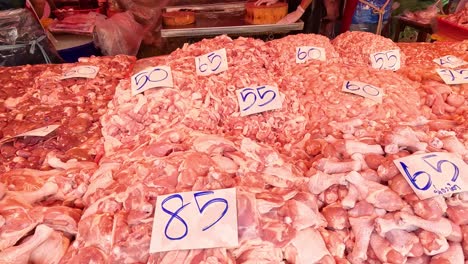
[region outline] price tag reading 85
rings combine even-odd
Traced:
[[[309,60],[316,60],[325,61],[326,59],[326,53],[324,48],[308,46],[305,46],[301,47],[297,47],[296,50],[296,63],[304,63]]]
[[[148,68],[144,70],[139,72],[131,77],[131,83],[132,95],[136,95],[145,91],[152,88],[161,87],[168,87],[173,88],[173,81],[171,69],[169,66],[159,66],[157,67]]]
[[[236,189],[234,188],[220,190],[189,192],[158,196],[157,198],[150,248],[150,253],[162,252],[175,250],[202,249],[220,247],[238,247],[238,239],[237,210]]]
[[[99,72],[99,67],[93,66],[78,66],[69,70],[65,73],[63,75],[60,79],[79,78],[87,78],[92,79],[96,77],[98,72]]]
[[[198,75],[207,76],[213,74],[217,74],[228,70],[228,66],[226,49],[224,48],[219,50],[218,50],[195,58],[196,70]]]
[[[246,88],[240,89],[236,91],[238,98],[239,105],[240,109],[240,115],[245,116],[258,113],[282,108],[282,103],[280,94],[277,87],[271,86],[261,86],[254,88]]]
[[[468,191],[468,181],[465,176],[468,172],[468,165],[462,160],[453,154],[444,152],[435,152],[408,156],[394,160],[394,163],[420,199],[427,199],[435,196],[466,191]]]
[[[468,69],[437,69],[436,71],[446,84],[452,85],[453,84],[463,84],[468,83]]]
[[[378,52],[370,55],[370,59],[372,67],[376,69],[387,70],[391,70],[395,71],[401,68],[401,59],[400,50],[396,49],[398,50],[391,50],[382,52]]]
[[[363,97],[370,99],[379,103],[382,103],[382,98],[384,94],[382,89],[365,83],[353,81],[345,81],[343,84],[342,91],[362,96]]]
[[[455,68],[468,64],[468,62],[465,61],[459,58],[452,55],[448,55],[434,60],[432,60],[436,63],[441,66],[451,68]]]

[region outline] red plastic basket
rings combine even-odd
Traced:
[[[465,40],[468,39],[468,29],[460,26],[458,24],[448,21],[441,16],[437,18],[437,20],[436,27],[434,31],[437,35],[454,40],[459,41]]]

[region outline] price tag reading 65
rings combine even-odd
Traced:
[[[228,70],[227,53],[225,48],[218,50],[195,58],[196,70],[198,75],[204,76],[208,76],[208,75],[220,73]]]
[[[468,190],[468,181],[465,176],[468,171],[468,167],[465,162],[453,154],[442,152],[435,152],[433,153],[429,153],[409,156],[394,160],[394,163],[420,199],[425,199],[440,195],[462,192]]]
[[[198,249],[221,247],[238,247],[237,205],[236,194],[236,188],[234,188],[220,190],[189,192],[158,196],[156,206],[150,248],[150,253],[161,252],[175,250]]]
[[[240,110],[240,115],[245,116],[262,112],[277,109],[281,109],[282,105],[280,94],[277,87],[271,86],[262,86],[255,88],[245,88],[237,90],[238,99]]]
[[[160,66],[156,67],[149,68],[139,72],[131,77],[131,83],[132,95],[136,95],[145,91],[152,88],[161,87],[173,87],[173,81],[171,69],[169,66]]]
[[[378,52],[370,55],[370,57],[371,63],[373,68],[378,69],[387,70],[391,70],[395,71],[401,68],[401,59],[400,50],[388,50],[390,51]]]

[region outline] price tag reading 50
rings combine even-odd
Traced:
[[[345,81],[342,88],[342,91],[362,96],[363,97],[370,99],[379,103],[382,103],[383,91],[382,89],[365,83],[353,81]]]
[[[304,63],[309,60],[316,60],[325,61],[326,59],[326,53],[324,48],[308,46],[305,46],[301,47],[297,47],[296,50],[296,63]]]
[[[370,59],[372,67],[376,69],[387,70],[391,70],[395,71],[401,68],[401,59],[400,50],[388,50],[390,51],[378,52],[370,55]]]
[[[61,79],[78,78],[87,78],[92,79],[96,77],[98,72],[99,72],[99,67],[93,66],[78,66],[71,69],[64,73]]]
[[[145,91],[152,88],[161,87],[173,87],[173,81],[171,69],[169,66],[160,66],[156,67],[149,68],[139,72],[131,77],[131,83],[132,95],[136,95]]]
[[[463,84],[468,83],[468,69],[437,69],[436,71],[446,84]]]
[[[413,189],[420,199],[427,199],[435,196],[466,191],[468,191],[468,180],[463,177],[468,171],[468,167],[463,160],[450,153],[440,152],[436,152],[430,153],[409,156],[394,160],[394,163]]]
[[[203,76],[207,76],[213,74],[217,74],[228,70],[228,66],[226,49],[225,48],[200,56],[195,58],[196,68],[197,74]]]
[[[150,253],[162,252],[176,250],[199,249],[221,247],[234,247],[238,246],[237,208],[236,200],[236,188],[208,191],[189,192],[160,196],[157,199],[150,248]]]
[[[240,108],[240,115],[245,116],[262,112],[277,109],[281,109],[282,105],[281,97],[277,87],[271,86],[262,86],[255,88],[245,88],[237,90],[238,100]]]

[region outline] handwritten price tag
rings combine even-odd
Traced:
[[[461,70],[455,69],[437,69],[436,71],[446,84],[463,84],[468,83],[468,69],[459,69]]]
[[[325,61],[326,59],[326,53],[324,48],[308,46],[305,46],[301,47],[297,47],[296,50],[296,63],[304,63],[309,60],[316,60]]]
[[[78,66],[71,69],[65,73],[64,74],[61,78],[61,79],[78,78],[87,78],[92,79],[96,77],[98,72],[99,72],[99,67],[93,66]]]
[[[157,67],[148,68],[144,70],[139,72],[131,77],[131,83],[132,95],[136,95],[145,91],[152,88],[161,87],[173,87],[173,81],[171,69],[169,66],[159,66]]]
[[[29,136],[33,136],[42,137],[46,136],[58,128],[61,125],[50,125],[48,126],[32,130],[18,135],[15,137]]]
[[[217,74],[228,70],[228,66],[226,49],[222,49],[218,50],[195,58],[196,68],[197,74],[203,76],[207,76],[213,74]]]
[[[383,94],[384,94],[382,89],[365,83],[353,81],[345,81],[342,88],[342,91],[362,96],[363,97],[370,99],[379,103],[382,103]]]
[[[400,50],[388,50],[390,51],[378,52],[370,55],[370,59],[372,67],[376,69],[387,70],[391,70],[395,71],[401,68],[401,59]]]
[[[236,188],[229,189],[179,193],[168,195],[158,196],[156,204],[155,217],[152,233],[150,248],[150,253],[169,251],[174,250],[197,249],[220,247],[238,247],[237,207],[236,200]]]
[[[413,189],[420,199],[425,199],[440,195],[465,191],[468,191],[468,181],[465,176],[468,172],[468,165],[462,160],[451,153],[439,152],[432,153],[429,153],[409,156],[394,160],[394,163]]]
[[[271,86],[261,86],[256,88],[245,88],[237,90],[238,101],[239,103],[241,116],[245,116],[262,112],[272,110],[278,109],[282,108],[282,103],[280,94],[277,87]]]
[[[468,64],[468,62],[465,61],[459,58],[452,55],[448,55],[434,60],[432,60],[436,63],[441,66],[451,68],[455,68]]]

